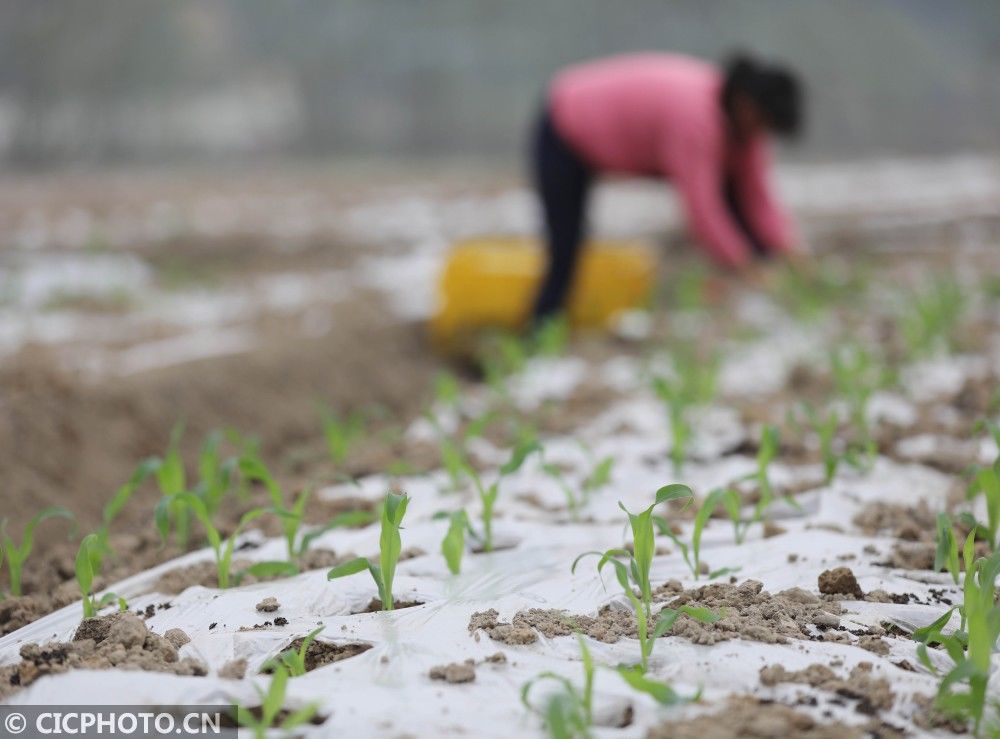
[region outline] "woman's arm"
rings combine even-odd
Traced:
[[[695,236],[717,262],[727,267],[739,269],[747,264],[751,257],[751,246],[733,218],[725,201],[721,163],[706,150],[691,146],[672,165],[674,185],[678,188],[689,225]]]
[[[759,139],[750,145],[736,163],[734,175],[735,194],[738,207],[749,229],[760,242],[771,251],[783,253],[794,251],[797,240],[790,219],[776,199],[768,180],[771,167],[769,148],[764,140]]]

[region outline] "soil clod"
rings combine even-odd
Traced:
[[[276,611],[280,608],[280,604],[276,598],[272,596],[268,596],[256,604],[256,610],[259,612],[272,612]]]
[[[242,680],[245,676],[248,666],[247,660],[243,658],[229,660],[219,669],[218,674],[219,678]]]
[[[429,672],[429,677],[433,680],[438,680],[453,684],[465,683],[475,681],[475,662],[471,658],[460,663],[452,663],[445,665],[433,666]]]
[[[824,594],[833,595],[850,595],[863,600],[864,595],[851,568],[841,566],[820,573],[818,580],[819,591]]]
[[[191,641],[191,640],[187,633],[178,628],[171,628],[164,633],[164,637],[176,648],[179,649],[183,646]]]

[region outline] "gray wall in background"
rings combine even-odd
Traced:
[[[165,160],[207,156],[294,155],[509,157],[517,155],[526,125],[553,70],[578,59],[637,49],[672,49],[719,59],[736,46],[783,58],[799,67],[810,86],[810,131],[797,156],[808,158],[932,153],[1000,147],[1000,4],[994,0],[324,0],[5,0],[0,6],[0,156],[9,162],[44,165],[70,161]]]

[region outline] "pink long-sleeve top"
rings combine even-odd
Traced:
[[[584,160],[598,171],[662,176],[671,180],[679,191],[690,227],[698,239],[721,264],[739,268],[751,258],[752,246],[725,204],[724,185],[727,175],[732,178],[745,219],[755,235],[771,250],[788,251],[793,245],[791,223],[774,198],[768,183],[770,155],[763,135],[737,145],[730,134],[721,102],[722,73],[712,64],[686,56],[661,53],[646,53],[614,57],[571,66],[556,76],[550,90],[549,107],[556,129]]]

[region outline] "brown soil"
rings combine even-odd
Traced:
[[[777,703],[762,701],[751,696],[735,696],[730,698],[720,712],[678,721],[666,721],[652,728],[646,735],[646,739],[775,739],[779,737],[796,737],[800,739],[862,739],[867,733],[859,728],[836,722],[825,722],[821,724],[807,714]]]
[[[169,594],[179,594],[188,588],[196,585],[208,588],[218,588],[217,568],[214,561],[206,561],[192,564],[170,570],[161,575],[154,584],[153,589],[157,592]],[[249,560],[239,559],[232,562],[231,572],[236,573],[252,564]],[[253,576],[247,575],[242,580],[242,584],[250,584],[257,581]]]
[[[299,559],[299,565],[302,572],[306,571],[320,569],[329,569],[351,559],[355,558],[354,553],[339,554],[332,550],[323,548],[309,549]]]
[[[414,418],[427,398],[432,374],[441,365],[424,344],[421,326],[399,323],[376,297],[362,296],[343,306],[329,334],[319,339],[292,338],[277,330],[265,346],[248,354],[201,361],[93,384],[57,369],[57,359],[42,350],[26,351],[0,368],[0,465],[4,472],[4,513],[15,531],[44,506],[64,505],[77,515],[80,531],[90,531],[99,523],[102,507],[141,459],[164,452],[171,428],[181,418],[186,423],[181,449],[186,460],[193,460],[208,431],[229,427],[260,440],[260,452],[287,491],[308,483],[333,482],[341,475],[386,468],[393,460],[412,451],[400,441],[383,443],[377,434],[399,420],[373,421],[370,442],[357,448],[344,469],[334,470],[326,454],[317,412],[320,402],[340,413],[380,406],[386,419]],[[69,526],[59,521],[44,523],[37,531],[35,552],[25,568],[26,595],[48,593],[71,575],[76,543],[65,542]],[[148,533],[156,556],[136,558],[128,544],[119,542],[118,554],[125,567],[112,577],[139,571],[167,558],[152,528],[152,509],[159,495],[149,482],[134,497],[115,524],[115,530],[137,532],[136,548],[144,555]],[[309,513],[310,521],[326,521],[341,505],[315,501],[317,514]],[[52,572],[51,559],[69,560],[69,571]],[[425,455],[409,461],[417,470],[430,464]]]
[[[633,615],[628,611],[610,606],[603,606],[595,617],[569,614],[564,611],[549,609],[530,609],[518,611],[509,623],[499,621],[499,613],[494,609],[473,613],[468,628],[471,633],[483,629],[491,639],[509,644],[528,644],[537,641],[539,633],[548,638],[571,635],[579,632],[603,642],[612,643],[623,637],[635,637],[636,627]]]
[[[259,612],[272,612],[277,611],[280,607],[279,601],[273,596],[266,597],[256,604],[255,609]]]
[[[61,541],[47,553],[35,551],[26,568],[25,596],[0,600],[0,635],[11,632],[52,611],[79,600],[80,596],[74,573],[75,544],[71,546]],[[112,535],[110,544],[115,554],[105,560],[103,573],[95,578],[94,589],[99,590],[124,577],[148,568],[180,553],[173,545],[162,546],[156,532]],[[27,573],[32,573],[32,579],[27,581]]]
[[[338,644],[317,640],[313,640],[305,653],[305,668],[307,672],[343,660],[356,656],[372,648],[371,644],[360,642]],[[300,650],[304,641],[304,637],[298,637],[292,641],[280,651],[292,650],[296,651]]]
[[[21,662],[0,668],[0,700],[42,676],[76,669],[127,669],[166,672],[181,675],[205,675],[208,671],[203,664],[190,658],[179,658],[175,643],[177,635],[172,639],[152,633],[138,616],[126,612],[82,621],[71,642],[52,642],[42,645],[31,643],[22,646],[20,652]]]
[[[892,553],[887,564],[891,567],[910,570],[932,570],[935,557],[935,545],[930,542],[899,542],[894,545]]]
[[[870,502],[855,516],[853,523],[866,535],[873,536],[884,533],[890,533],[893,537],[909,541],[933,541],[935,536],[936,516],[929,508],[926,501],[920,500],[915,507],[896,504],[880,502]]]
[[[891,650],[889,644],[883,639],[877,636],[867,635],[859,636],[858,646],[879,656],[888,656]]]
[[[67,605],[79,599],[80,595],[78,587],[74,581],[68,581],[58,586],[52,594],[39,593],[32,595],[17,597],[10,597],[0,600],[0,636],[11,633],[50,612]]]
[[[847,595],[863,600],[864,595],[852,570],[847,567],[838,567],[822,572],[818,578],[818,585],[820,593],[830,595]]]
[[[969,730],[969,722],[961,718],[936,708],[934,696],[916,694],[912,697],[918,709],[912,717],[914,724],[921,729],[938,731],[942,730],[957,734],[966,734]]]
[[[439,680],[454,684],[471,682],[475,680],[475,661],[471,658],[459,663],[452,663],[445,665],[441,665],[432,667],[429,672],[429,677],[433,680]]]
[[[780,665],[771,665],[760,669],[760,679],[762,684],[771,686],[781,683],[800,683],[858,701],[856,708],[859,713],[872,714],[892,708],[895,701],[895,696],[887,679],[873,677],[871,663],[864,662],[857,665],[846,679],[839,678],[828,666],[816,663],[798,671],[789,671]]]
[[[713,644],[721,641],[738,638],[769,643],[787,643],[789,639],[817,639],[811,633],[818,629],[826,637],[835,633],[839,636],[839,603],[823,601],[818,596],[798,588],[793,588],[773,595],[763,590],[762,582],[749,579],[738,586],[726,583],[711,584],[692,590],[683,591],[678,581],[672,581],[654,591],[654,600],[667,601],[667,606],[674,608],[685,604],[707,607],[722,617],[710,625],[682,615],[669,633],[687,638],[698,644]]]
[[[333,500],[311,496],[304,512],[304,523],[310,525],[322,525],[341,514],[362,511],[374,512],[377,502],[354,497],[337,498]],[[259,519],[256,523],[258,528],[266,535],[270,537],[283,536],[282,522],[278,516],[270,516]]]
[[[158,592],[170,594],[180,594],[189,587],[196,585],[208,588],[218,588],[217,568],[214,561],[204,561],[169,570],[160,576],[152,588]],[[339,555],[333,550],[318,548],[309,550],[300,558],[299,563],[301,571],[331,568],[354,557],[354,555]],[[232,562],[231,570],[239,579],[239,584],[244,585],[262,581],[281,579],[282,576],[258,577],[249,574],[241,575],[241,571],[254,563],[244,559],[237,559]]]
[[[179,649],[183,646],[191,641],[191,640],[187,633],[178,628],[173,628],[168,630],[164,634],[164,638],[168,640],[175,648]]]
[[[787,643],[789,639],[820,639],[850,643],[852,638],[840,627],[839,602],[824,600],[797,587],[772,595],[763,591],[761,582],[749,580],[739,585],[716,583],[686,592],[678,581],[670,581],[653,591],[654,600],[675,608],[687,604],[707,607],[722,617],[710,625],[681,614],[670,634],[684,637],[698,644],[710,644],[737,638],[772,643]],[[636,637],[635,618],[625,609],[604,605],[595,617],[567,613],[559,610],[533,609],[518,611],[509,622],[500,621],[496,609],[472,613],[468,627],[470,632],[484,631],[491,639],[513,645],[536,643],[539,634],[549,638],[581,632],[601,641],[612,643],[623,637]],[[873,652],[879,648],[872,641]]]
[[[249,664],[245,658],[239,658],[227,662],[218,670],[218,676],[222,678],[231,679],[242,680],[245,676]]]
[[[380,598],[374,596],[363,610],[355,612],[358,613],[371,613],[383,611],[383,605]],[[399,600],[393,599],[393,606],[394,610],[398,610],[423,605],[423,601],[407,600]]]

